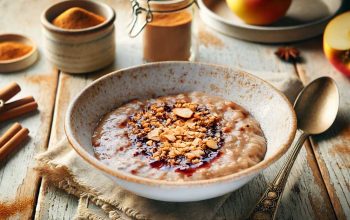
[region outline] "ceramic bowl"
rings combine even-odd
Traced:
[[[203,200],[219,196],[238,189],[271,165],[285,153],[294,138],[296,130],[296,118],[292,106],[284,95],[268,83],[254,76],[242,71],[226,67],[206,64],[185,62],[164,62],[142,65],[113,72],[97,80],[87,87],[70,103],[65,120],[65,130],[69,141],[78,154],[86,161],[111,178],[122,187],[141,196],[157,200],[178,202]],[[247,109],[259,122],[267,140],[267,152],[264,160],[254,166],[240,172],[225,176],[206,180],[179,182],[171,182],[163,180],[154,180],[140,177],[112,169],[95,158],[91,141],[92,133],[100,118],[113,109],[133,99],[142,99],[165,95],[182,93],[192,91],[201,91],[211,95],[216,95],[235,102]]]
[[[0,60],[0,72],[5,73],[14,72],[22,70],[27,68],[35,63],[38,58],[38,53],[36,44],[30,39],[27,37],[22,35],[16,34],[1,34],[0,37],[0,43],[2,42],[9,41],[14,42],[23,43],[32,47],[32,50],[28,53],[23,56],[14,59],[8,60]]]
[[[41,17],[41,22],[43,26],[44,45],[47,58],[52,63],[59,69],[65,72],[72,73],[85,73],[95,71],[104,67],[105,67],[113,62],[115,58],[115,33],[114,29],[115,13],[111,7],[103,3],[95,1],[76,0],[74,1],[66,1],[60,2],[50,7],[44,11]],[[92,27],[81,29],[63,29],[52,24],[51,21],[63,12],[72,7],[79,7],[100,15],[106,18],[105,22]]]

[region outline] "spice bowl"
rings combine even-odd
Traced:
[[[75,0],[77,1],[64,1],[53,5],[44,11],[41,16],[41,22],[43,26],[43,32],[45,52],[47,59],[59,69],[65,72],[76,74],[88,73],[106,67],[114,61],[115,57],[115,28],[114,23],[116,15],[114,10],[106,4],[94,1]],[[78,7],[106,18],[104,22],[95,26],[81,29],[66,29],[55,26],[52,22],[55,18],[67,10],[74,7]]]
[[[170,62],[152,63],[120,70],[106,75],[95,81],[76,96],[68,108],[65,120],[65,131],[71,145],[80,156],[97,170],[111,178],[118,185],[138,195],[148,198],[165,201],[182,202],[203,200],[226,194],[239,188],[270,166],[286,152],[294,137],[296,130],[296,117],[292,106],[284,95],[268,83],[247,73],[240,70],[221,66],[199,63],[183,62]],[[199,91],[235,102],[244,108],[259,122],[267,142],[267,149],[264,159],[260,162],[248,168],[219,177],[211,177],[207,179],[193,180],[176,179],[172,180],[156,179],[138,176],[112,167],[96,159],[91,137],[101,117],[112,110],[132,100],[137,99],[141,100],[156,97],[190,92]],[[125,160],[130,160],[129,156],[125,155]]]
[[[5,42],[11,42],[22,43],[26,45],[31,46],[31,50],[27,53],[17,58],[6,60],[0,60],[0,73],[13,72],[25,69],[34,64],[36,61],[38,57],[38,53],[36,44],[30,39],[27,37],[22,35],[16,34],[3,34],[1,35],[0,36],[0,43]]]

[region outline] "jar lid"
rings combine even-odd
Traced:
[[[139,35],[148,23],[152,22],[153,18],[153,13],[170,13],[183,10],[193,5],[194,4],[198,6],[197,0],[131,0],[133,15],[132,21],[130,23],[131,27],[129,33],[129,37],[133,38]],[[144,15],[144,21],[141,21],[141,25],[138,25],[138,21],[139,23],[141,18],[142,20]],[[139,26],[139,28],[136,27]]]
[[[149,0],[151,1],[145,0],[141,0],[141,6],[143,7],[147,7],[147,2],[149,2],[149,7],[150,11],[155,12],[162,13],[162,12],[166,13],[179,11],[185,9],[189,7],[194,3],[196,4],[196,1],[194,0]]]

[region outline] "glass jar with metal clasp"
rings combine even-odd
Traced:
[[[131,0],[133,11],[133,18],[129,35],[131,37],[135,37],[140,34],[142,34],[143,42],[143,54],[144,60],[148,62],[177,60],[178,61],[193,61],[195,57],[197,49],[197,26],[195,23],[195,14],[196,10],[194,6],[197,5],[196,0]]]

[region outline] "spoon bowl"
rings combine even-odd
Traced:
[[[339,103],[339,94],[338,89],[334,80],[328,77],[321,77],[311,82],[308,86],[304,88],[295,101],[294,108],[296,112],[298,124],[298,129],[299,129],[310,135],[318,134],[322,133],[328,129],[333,123],[336,117],[338,111]]]

